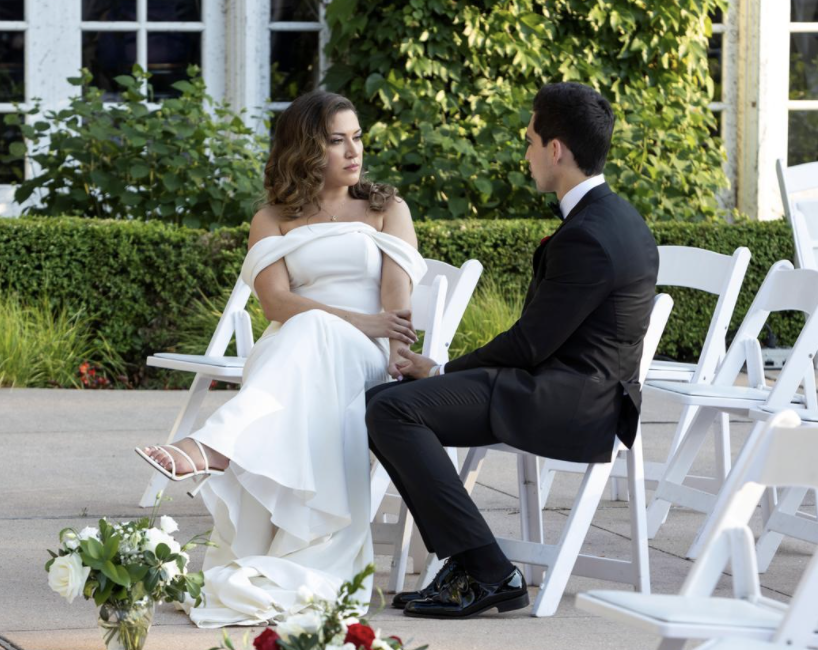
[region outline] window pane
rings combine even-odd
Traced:
[[[82,20],[89,21],[132,21],[136,20],[136,0],[82,0]]]
[[[792,34],[790,48],[790,99],[818,99],[818,34]]]
[[[24,12],[24,0],[0,0],[0,21],[21,21],[25,19]]]
[[[0,32],[0,102],[25,101],[24,74],[24,54],[25,32]]]
[[[197,22],[201,20],[201,0],[148,0],[148,21],[176,21]]]
[[[717,8],[710,12],[709,16],[711,20],[712,24],[722,24],[724,21],[724,15],[722,9]]]
[[[290,101],[302,94],[315,88],[318,82],[319,52],[318,32],[271,32],[271,81],[270,96],[272,101]]]
[[[790,166],[818,160],[818,149],[815,144],[818,140],[818,111],[790,111],[789,115],[788,152],[788,165]]]
[[[3,121],[4,115],[0,114],[0,159],[8,154],[11,143],[17,141],[22,141],[22,136],[19,127],[5,125]],[[9,184],[23,180],[23,163],[21,161],[13,163],[0,162],[0,185]]]
[[[271,0],[271,12],[270,19],[275,22],[280,21],[289,21],[314,22],[319,20],[318,0]]]
[[[192,64],[201,65],[201,35],[197,33],[153,33],[148,35],[148,71],[153,75],[150,80],[154,90],[154,98],[159,99],[179,96],[180,92],[170,87],[172,84],[181,80],[188,79],[187,67]]]
[[[791,22],[818,22],[818,0],[792,0],[791,9]]]
[[[131,74],[132,68],[136,60],[136,32],[83,32],[83,66],[89,69],[92,75],[92,84],[104,91],[103,95],[104,101],[119,101],[121,95],[119,86],[114,80],[115,76]]]
[[[714,83],[714,90],[713,101],[717,102],[722,100],[722,54],[723,34],[715,34],[709,39],[708,52],[708,63],[709,73]]]

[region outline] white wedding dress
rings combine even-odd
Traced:
[[[218,547],[208,548],[205,559],[205,602],[197,608],[185,607],[196,626],[208,628],[232,625],[260,625],[304,607],[296,593],[303,585],[318,596],[333,599],[340,585],[373,561],[370,527],[369,458],[365,420],[365,389],[387,380],[388,341],[371,339],[343,319],[318,309],[296,315],[283,324],[271,323],[246,360],[242,386],[237,395],[218,410],[192,437],[231,458],[226,474],[210,478],[200,493],[214,521],[212,540]],[[382,255],[387,255],[403,268],[416,286],[427,268],[418,252],[399,238],[385,234],[362,222],[338,222],[299,227],[282,236],[268,236],[253,245],[242,266],[242,278],[251,288],[260,271],[284,257],[293,293],[335,307],[368,314],[381,312],[380,291]],[[367,603],[371,592],[371,579],[357,598]]]

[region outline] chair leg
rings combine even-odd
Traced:
[[[439,559],[436,554],[430,553],[427,557],[425,565],[420,574],[416,583],[415,589],[420,590],[426,587],[443,566],[444,561]]]
[[[775,518],[785,516],[795,518],[798,511],[808,491],[806,488],[789,488],[781,495],[778,503],[765,524],[764,530],[758,540],[756,548],[759,572],[762,573],[766,572],[785,535],[775,529]]]
[[[413,518],[406,505],[403,502],[401,505],[399,519],[396,525],[396,533],[394,543],[394,549],[391,567],[391,571],[387,589],[388,593],[397,593],[403,590],[407,566],[410,544],[413,528]]]
[[[376,460],[371,470],[370,487],[371,508],[370,517],[370,523],[374,520],[386,494],[391,481],[388,473],[379,461]]]
[[[714,409],[703,408],[698,410],[694,419],[676,450],[670,458],[666,466],[665,471],[657,487],[647,511],[648,533],[649,540],[654,538],[670,510],[671,502],[662,497],[664,484],[671,484],[682,485],[696,458],[710,427],[717,413]]]
[[[729,413],[722,412],[720,415],[720,426],[714,437],[715,447],[716,473],[717,485],[720,487],[724,482],[731,469],[731,455],[730,428]]]
[[[629,505],[631,524],[631,560],[634,573],[633,577],[636,590],[642,593],[650,593],[650,576],[649,553],[647,533],[646,500],[644,474],[644,466],[640,424],[634,443],[631,449],[626,452],[628,469],[628,481],[630,494]]]
[[[190,433],[202,404],[208,392],[211,381],[210,377],[196,374],[187,395],[186,400],[168,436],[166,444],[175,442],[185,437]],[[143,508],[153,507],[157,499],[167,486],[169,480],[158,472],[153,471],[150,480],[139,502],[139,506]]]
[[[744,473],[744,468],[750,460],[749,453],[754,447],[754,442],[760,434],[764,425],[762,421],[754,426],[739,453],[735,463],[718,492],[712,511],[707,516],[705,521],[699,529],[693,542],[687,553],[687,557],[691,559],[697,558],[703,549],[704,545],[711,536],[713,528],[719,520],[731,497],[740,487],[738,477]]]
[[[413,525],[412,530],[412,536],[410,542],[409,554],[412,559],[413,565],[413,573],[420,574],[425,564],[428,552],[417,527]]]
[[[550,468],[552,464],[550,459],[545,458],[540,471],[540,496],[539,498],[542,508],[545,508],[556,475],[556,471]]]
[[[613,462],[592,464],[586,472],[567,521],[562,531],[553,563],[548,569],[532,611],[533,616],[541,617],[553,615],[557,609],[586,536],[612,470]]]
[[[519,453],[517,457],[521,529],[521,540],[542,544],[544,540],[542,512],[539,499],[539,463],[536,455]],[[526,564],[523,569],[526,581],[532,584],[538,584],[542,581],[543,569],[537,566]]]

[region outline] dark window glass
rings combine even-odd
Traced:
[[[724,21],[724,15],[722,9],[715,9],[709,14],[712,24],[722,24]]]
[[[121,96],[120,87],[114,80],[115,76],[131,74],[132,68],[136,60],[136,32],[83,32],[83,58],[82,65],[90,70],[92,77],[92,84],[104,91],[104,101],[119,101]]]
[[[23,139],[19,127],[5,125],[3,120],[4,115],[0,114],[0,185],[22,181],[24,172],[23,162],[19,161],[11,163],[7,162],[2,162],[2,158],[9,154],[9,147],[14,142],[21,142]]]
[[[0,21],[21,21],[25,19],[24,10],[24,0],[0,0]]]
[[[25,32],[0,32],[0,102],[25,101],[24,77],[24,56]]]
[[[318,32],[271,32],[271,54],[270,69],[271,81],[270,96],[272,101],[291,101],[300,95],[315,88],[318,82],[319,53]]]
[[[196,22],[201,20],[201,0],[148,0],[148,21],[153,21]]]
[[[818,34],[803,33],[791,34],[790,53],[790,99],[818,99]]]
[[[132,21],[136,20],[136,0],[82,0],[82,20],[89,21]]]
[[[319,20],[318,0],[271,0],[271,10],[270,19],[275,22],[282,21],[315,22]]]
[[[816,142],[818,144],[818,111],[789,111],[788,147],[788,159],[787,164],[791,166],[814,161],[818,159]]]
[[[791,0],[791,22],[818,22],[818,1],[814,0]]]
[[[708,50],[708,67],[710,76],[713,80],[714,84],[714,88],[713,101],[718,102],[722,100],[722,56],[723,34],[715,34],[709,39]]]
[[[153,75],[150,80],[154,90],[154,99],[159,99],[179,96],[180,92],[170,87],[172,84],[181,80],[188,79],[187,67],[192,64],[201,65],[201,33],[149,33],[148,38],[148,71]]]

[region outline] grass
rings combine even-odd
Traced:
[[[500,333],[509,329],[520,316],[524,297],[523,293],[499,285],[488,277],[481,282],[466,311],[453,341],[450,351],[450,358],[454,358],[483,345]],[[202,297],[193,302],[184,322],[178,330],[176,351],[188,354],[203,354],[206,349],[229,297],[232,288],[228,288],[220,295],[214,298]],[[251,317],[254,340],[258,339],[269,324],[257,300],[252,296],[246,307]],[[420,341],[411,347],[418,352],[422,349],[423,338],[420,332]],[[232,342],[226,354],[235,355],[235,347]]]
[[[524,297],[523,292],[498,285],[492,278],[489,277],[482,281],[472,298],[460,324],[449,351],[449,359],[454,359],[487,343],[499,334],[509,329],[520,318]]]
[[[122,358],[103,341],[97,340],[92,336],[91,319],[82,311],[71,312],[65,307],[54,309],[44,301],[38,305],[24,305],[13,295],[0,296],[0,387],[75,387],[108,385],[111,377],[116,377],[123,372]]]

